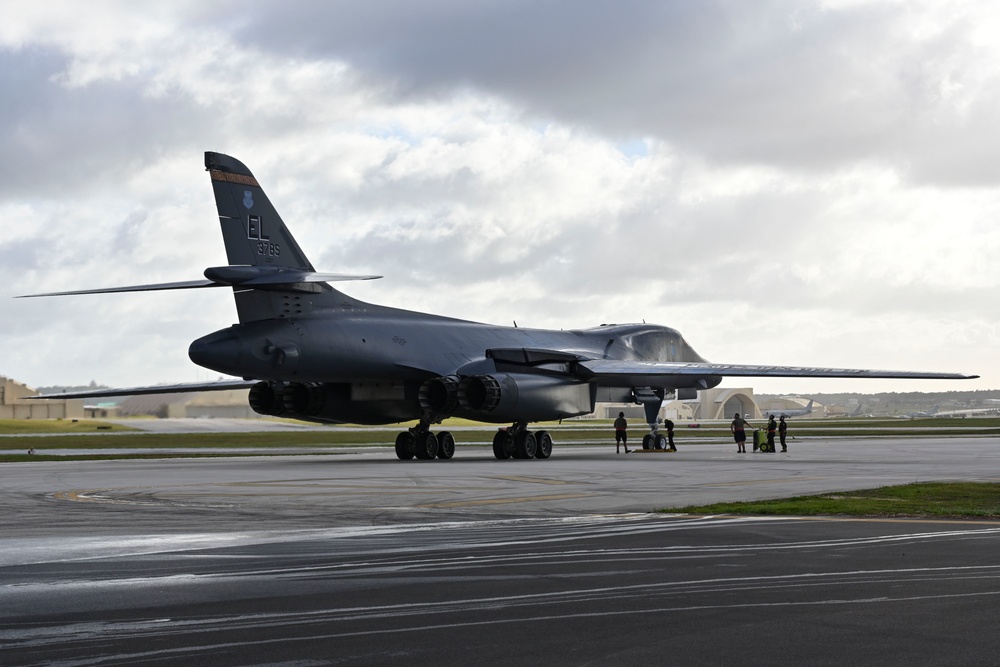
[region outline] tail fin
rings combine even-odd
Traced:
[[[354,301],[330,286],[327,281],[366,280],[381,277],[318,273],[298,245],[249,169],[238,160],[224,154],[205,152],[205,165],[211,177],[225,245],[230,266],[206,270],[206,276],[218,282],[232,285],[240,323],[302,315],[313,309],[331,306],[335,303],[348,303]]]
[[[229,263],[232,266],[263,266],[282,267],[313,272],[314,268],[289,232],[250,170],[241,162],[229,156],[211,152],[205,152],[205,165],[210,174]]]
[[[337,281],[378,279],[379,275],[354,275],[316,272],[247,167],[231,156],[206,151],[204,164],[211,175],[229,266],[211,267],[205,270],[205,279],[165,283],[148,284],[23,295],[29,297],[134,292],[232,286],[241,322],[284,317],[304,313],[307,309],[339,301],[352,307],[353,300],[330,287],[329,282]],[[311,299],[303,300],[305,294],[311,295]]]

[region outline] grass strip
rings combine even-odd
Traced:
[[[0,421],[0,434],[6,435],[27,434],[53,434],[138,431],[136,428],[116,423],[105,422],[96,420],[78,419],[5,419]]]
[[[928,482],[856,491],[840,492],[762,501],[719,503],[657,510],[670,513],[754,515],[812,516],[917,517],[1000,519],[1000,484],[965,482],[958,483]]]

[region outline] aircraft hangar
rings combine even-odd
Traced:
[[[752,388],[715,388],[699,391],[696,399],[682,400],[666,400],[659,413],[660,418],[669,418],[673,420],[723,420],[731,417],[736,413],[748,415],[750,419],[761,419],[762,413],[755,400]],[[595,419],[614,419],[620,411],[625,413],[627,419],[645,420],[643,408],[639,405],[623,404],[599,404],[594,414]]]
[[[75,399],[39,401],[27,400],[28,396],[38,395],[38,391],[4,376],[0,376],[0,419],[75,419],[84,417],[83,400]]]

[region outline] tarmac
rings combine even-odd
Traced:
[[[496,461],[488,447],[461,446],[452,461],[398,461],[390,448],[360,448],[333,455],[0,464],[0,660],[1,664],[458,664],[722,664],[994,664],[1000,642],[995,631],[1000,583],[1000,523],[984,521],[714,517],[649,513],[658,508],[726,500],[752,500],[934,480],[1000,481],[1000,438],[794,440],[787,454],[737,453],[734,445],[686,444],[679,438],[678,453],[616,456],[612,442],[606,448],[561,446],[548,461]]]

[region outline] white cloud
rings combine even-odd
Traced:
[[[611,15],[597,3],[576,5],[569,21],[563,4],[467,3],[386,2],[258,5],[171,3],[150,13],[125,2],[54,8],[0,2],[0,94],[14,103],[0,113],[0,213],[12,229],[0,242],[4,294],[196,278],[225,259],[201,152],[207,149],[234,154],[252,169],[318,269],[385,273],[385,280],[342,287],[360,299],[503,324],[567,329],[642,319],[678,327],[701,354],[718,361],[967,371],[985,375],[974,387],[994,387],[1000,367],[986,352],[996,344],[1000,195],[994,122],[999,60],[988,30],[998,16],[989,4],[765,3],[746,10],[741,3],[655,5],[624,2]],[[121,385],[193,378],[185,350],[190,339],[232,323],[233,307],[225,290],[7,302],[0,344],[28,353],[0,358],[0,371],[33,384],[97,380]],[[832,391],[844,384],[826,380],[809,386]],[[788,391],[806,384],[781,380]]]

